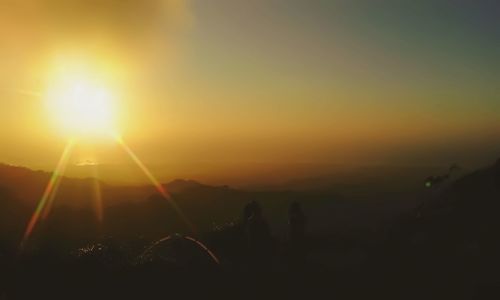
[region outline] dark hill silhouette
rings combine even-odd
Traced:
[[[442,193],[437,199],[433,199],[419,210],[419,214],[423,217],[431,217],[451,213],[455,215],[462,214],[472,217],[473,214],[483,215],[496,212],[500,206],[500,158],[496,163],[491,166],[468,174],[452,182]]]
[[[177,179],[174,180],[166,184],[165,185],[168,190],[172,193],[177,193],[182,192],[186,190],[205,188],[210,187],[193,180]]]
[[[136,186],[132,185],[110,185],[93,178],[73,178],[63,176],[58,191],[56,204],[64,204],[68,206],[82,207],[88,205],[88,199],[94,197],[96,184],[100,187],[103,197],[112,202],[117,202],[138,201],[143,200],[156,193],[154,187],[149,185]],[[36,171],[23,167],[0,164],[0,186],[7,189],[21,201],[31,204],[39,200],[52,174],[44,171]],[[193,180],[176,179],[163,185],[170,193],[180,193],[192,190],[199,190],[208,191],[220,188],[202,184]],[[228,187],[219,187],[225,189]]]
[[[374,180],[369,186],[360,182],[357,186],[362,192],[345,193],[348,189],[342,188],[283,190],[276,189],[246,191],[223,186],[211,186],[191,180],[178,179],[163,185],[169,189],[178,205],[200,230],[199,238],[220,257],[229,285],[250,282],[254,279],[237,270],[245,266],[246,254],[236,241],[246,241],[236,234],[243,228],[236,223],[246,204],[254,200],[258,200],[271,227],[276,253],[273,262],[278,272],[264,281],[288,283],[304,271],[311,288],[323,280],[329,282],[322,286],[339,293],[344,292],[353,298],[363,298],[381,290],[388,291],[397,299],[409,294],[418,299],[441,292],[454,297],[476,295],[481,288],[499,287],[500,251],[500,222],[498,216],[500,193],[500,161],[492,166],[472,173],[434,188],[425,188],[422,176],[413,174],[415,181],[409,185],[417,187],[415,198],[424,197],[426,206],[408,207],[404,214],[391,208],[394,201],[411,202],[410,194],[388,194],[383,190],[391,190],[390,185],[379,187]],[[37,264],[44,265],[42,273],[55,265],[49,260],[59,256],[63,279],[66,273],[65,268],[74,268],[76,262],[84,270],[88,270],[89,260],[94,269],[90,278],[107,270],[114,270],[119,274],[126,271],[134,283],[149,284],[151,278],[162,278],[159,287],[164,287],[164,278],[172,270],[156,264],[150,266],[163,276],[142,277],[148,267],[131,264],[135,256],[143,252],[145,246],[174,232],[187,233],[188,229],[166,200],[161,197],[152,186],[115,186],[101,183],[104,208],[104,222],[97,221],[92,206],[94,179],[79,179],[63,178],[59,199],[48,219],[40,222],[31,238],[27,253],[38,255],[23,263],[36,269]],[[32,191],[21,191],[32,188],[30,184],[39,184],[42,191],[50,174],[22,168],[3,166],[0,187],[0,258],[9,246],[16,247],[39,195]],[[300,202],[308,221],[308,252],[307,269],[294,273],[287,265],[287,242],[286,233],[288,208],[293,201]],[[75,249],[98,249],[68,265],[68,255]],[[396,221],[375,219],[389,211],[401,217]],[[23,284],[31,271],[27,268],[15,281]],[[32,194],[34,198],[21,200],[20,196]],[[394,200],[388,202],[371,200],[386,198]],[[380,180],[390,182],[395,174]],[[120,278],[116,283],[123,289],[123,282]],[[41,276],[36,276],[28,282],[38,281]],[[370,193],[375,193],[372,198],[363,198]],[[358,231],[362,227],[372,230]],[[17,290],[24,291],[23,285]]]
[[[470,210],[476,210],[495,209],[500,207],[500,159],[492,166],[472,173],[456,181],[447,192],[444,196],[445,203],[455,207]]]
[[[292,200],[305,201],[305,208],[313,215],[311,227],[319,231],[341,231],[354,227],[372,227],[381,221],[413,208],[422,196],[423,185],[421,180],[432,170],[424,169],[383,167],[371,167],[354,171],[344,177],[327,176],[290,181],[271,189],[255,190],[239,190],[224,186],[210,186],[193,180],[177,179],[163,185],[174,195],[179,205],[204,229],[232,221],[239,216],[245,203],[252,200],[262,200],[266,212],[272,216],[271,224],[278,232],[286,230],[286,207]],[[100,187],[105,214],[113,214],[113,210],[118,208],[131,211],[131,216],[135,209],[141,211],[141,207],[152,205],[153,199],[160,200],[153,186],[124,186],[112,185],[90,178],[82,179],[63,177],[54,203],[55,207],[65,210],[92,210],[94,203],[96,183]],[[38,201],[51,175],[49,172],[34,171],[27,168],[4,165],[0,165],[0,187],[4,187],[15,199],[31,210]],[[430,198],[433,207],[440,202]],[[460,195],[467,195],[459,191]]]
[[[334,190],[313,191],[273,190],[255,191],[241,190],[223,186],[211,186],[191,180],[178,179],[163,185],[172,193],[177,204],[201,231],[207,231],[233,222],[239,218],[244,207],[249,201],[258,200],[262,205],[273,231],[280,236],[285,236],[287,231],[287,213],[289,204],[293,201],[302,202],[304,210],[312,217],[309,226],[313,232],[343,233],[360,228],[372,228],[387,211],[382,202],[359,198],[355,201],[338,193]],[[94,212],[96,179],[88,178],[83,179],[63,177],[49,218],[39,226],[39,230],[47,230],[67,240],[108,235],[126,237],[145,235],[155,237],[175,232],[186,232],[185,226],[174,212],[169,202],[159,196],[153,186],[119,186],[98,182],[100,187],[104,214],[103,222],[99,223]],[[7,208],[3,212],[9,215],[11,210],[23,211],[22,217],[7,220],[20,228],[25,226],[51,175],[49,172],[35,171],[21,167],[0,165],[0,185],[7,193],[2,202]],[[19,231],[11,234],[19,239]]]
[[[240,217],[243,207],[250,201],[257,200],[261,203],[273,231],[279,236],[285,236],[287,229],[287,212],[289,204],[294,201],[300,201],[310,220],[309,228],[317,234],[352,235],[353,231],[374,231],[395,216],[414,207],[416,199],[421,197],[420,191],[426,189],[422,182],[422,171],[413,173],[407,168],[385,170],[378,168],[367,172],[372,175],[364,175],[365,179],[355,183],[346,179],[340,185],[338,180],[326,186],[326,181],[319,181],[320,185],[327,188],[314,188],[314,179],[307,179],[307,185],[297,183],[298,189],[292,189],[289,183],[281,189],[250,190],[241,190],[223,186],[211,186],[192,180],[177,179],[163,185],[172,193],[177,204],[201,231],[208,231],[233,222]],[[113,235],[130,238],[142,235],[148,235],[152,238],[175,232],[187,232],[186,226],[176,215],[168,201],[160,197],[153,186],[119,186],[98,182],[101,192],[104,214],[103,223],[99,223],[94,212],[96,180],[91,178],[80,179],[63,177],[61,182],[51,215],[40,230],[49,230],[58,236],[69,237],[82,235],[89,239],[93,236]],[[21,229],[26,223],[36,204],[39,200],[50,177],[50,173],[0,164],[0,185],[5,191],[2,201],[5,207],[4,214],[8,215],[14,210],[23,216],[16,218],[7,218],[5,222],[15,223]],[[490,176],[491,170],[483,170],[467,176],[453,184],[453,188],[442,199],[450,198],[455,193],[464,198],[467,192],[451,192],[470,181],[477,181],[483,185],[485,180],[473,179],[477,176]],[[433,214],[442,200],[431,199],[433,209],[421,214]],[[476,187],[486,192],[485,197],[493,195],[486,187]],[[410,174],[409,178],[401,178],[403,174]],[[396,182],[392,189],[389,183]],[[377,178],[376,173],[385,178]]]
[[[384,244],[375,260],[379,261],[373,269],[382,268],[391,275],[383,275],[398,277],[397,273],[406,272],[405,283],[398,282],[402,290],[421,288],[425,286],[430,289],[452,290],[459,295],[477,295],[481,290],[495,287],[498,296],[500,278],[496,272],[500,267],[500,239],[500,218],[498,217],[500,209],[500,160],[491,166],[471,173],[460,178],[449,184],[441,194],[427,201],[426,205],[421,206],[411,214],[406,214],[400,221],[393,224],[389,241]],[[394,280],[404,280],[402,277]]]

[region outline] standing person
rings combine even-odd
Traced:
[[[291,258],[293,262],[298,263],[303,263],[305,259],[305,252],[306,243],[305,239],[306,231],[307,220],[302,210],[300,203],[295,201],[290,204],[289,211],[289,232],[291,247]]]
[[[246,230],[247,226],[249,220],[253,214],[253,210],[254,210],[253,206],[253,202],[250,202],[246,204],[243,210],[242,216],[240,222],[241,226]]]
[[[250,253],[251,258],[255,263],[260,264],[258,262],[267,263],[270,256],[271,249],[271,236],[269,226],[267,222],[262,213],[262,209],[260,205],[256,200],[251,203],[251,215],[248,220],[247,225],[247,236],[248,246]]]
[[[236,228],[236,235],[235,237],[238,256],[238,260],[244,264],[248,258],[249,254],[249,249],[248,245],[249,241],[249,225],[250,219],[253,214],[253,202],[248,202],[244,207],[239,221]]]

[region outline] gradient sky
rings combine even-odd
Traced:
[[[0,5],[0,119],[3,125],[0,129],[0,161],[32,167],[50,168],[57,160],[65,142],[45,108],[43,92],[50,73],[61,60],[70,60],[79,65],[88,65],[97,78],[106,78],[119,96],[121,129],[124,138],[147,165],[176,164],[178,174],[194,174],[198,164],[211,164],[223,169],[227,165],[323,163],[358,164],[448,164],[455,162],[472,165],[487,163],[500,156],[500,6],[496,0],[396,1],[273,0],[265,1],[214,0],[172,1],[146,0],[120,1],[48,0],[2,1]],[[113,143],[87,141],[72,158],[74,164],[89,159],[105,164],[126,163],[126,158]]]

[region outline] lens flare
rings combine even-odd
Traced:
[[[54,170],[48,183],[41,198],[36,207],[35,211],[29,221],[22,240],[21,244],[21,248],[22,248],[31,235],[36,224],[41,215],[57,184],[59,178],[62,174],[69,158],[70,154],[75,142],[74,139],[70,139],[67,143],[64,149],[60,159]]]
[[[168,192],[117,133],[116,122],[115,96],[110,92],[112,86],[100,72],[91,72],[89,68],[69,63],[65,63],[56,68],[46,92],[48,107],[53,120],[58,121],[58,126],[69,134],[70,138],[33,213],[28,223],[20,245],[21,250],[30,237],[40,218],[45,220],[49,215],[61,182],[61,176],[64,172],[76,139],[96,138],[103,136],[107,138],[111,137],[116,143],[120,145],[151,182],[162,197],[168,200],[174,210],[193,233],[197,232],[195,226],[184,214]],[[93,206],[97,220],[101,223],[103,222],[103,203],[101,186],[98,180],[97,167],[94,165],[94,180],[93,184],[94,196]],[[17,91],[32,96],[40,96],[39,92],[25,91]]]
[[[100,182],[98,179],[98,166],[94,164],[95,165],[92,165],[93,176],[94,202],[94,208],[97,220],[101,223],[103,222],[103,208],[102,193],[101,189]]]
[[[58,190],[61,183],[61,176],[57,176],[57,177],[54,181],[54,186],[45,206],[42,213],[41,219],[44,220],[47,218],[52,208],[53,203]],[[61,170],[60,174],[63,174],[65,169],[65,165]]]
[[[61,181],[61,176],[64,172],[71,152],[75,143],[75,139],[71,138],[67,143],[53,173],[35,210],[29,221],[20,245],[21,250],[24,246],[26,242],[30,237],[40,217],[44,219],[49,215],[56,193]],[[172,207],[192,232],[196,233],[197,231],[194,225],[187,217],[173,199],[170,193],[165,189],[131,149],[118,135],[113,134],[114,139],[118,143],[137,165],[151,182],[162,197],[169,201]],[[97,179],[97,170],[94,165],[94,192],[95,200],[94,205],[97,219],[101,222],[103,221],[103,215],[102,194],[100,185]]]
[[[92,63],[85,64],[74,61],[68,61],[63,63],[50,75],[50,79],[45,92],[45,95],[48,112],[56,127],[63,133],[73,137],[108,137],[108,131],[116,129],[117,116],[114,84],[107,80],[105,75],[105,71],[98,67],[92,67]]]
[[[161,195],[164,198],[169,201],[169,202],[176,212],[181,218],[189,228],[192,232],[196,233],[197,232],[196,228],[192,222],[185,215],[177,204],[176,204],[171,195],[159,182],[144,164],[140,160],[130,148],[126,144],[120,136],[114,135],[116,141],[132,159],[152,183],[156,189]]]

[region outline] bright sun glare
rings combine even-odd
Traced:
[[[105,136],[114,132],[115,111],[113,105],[114,100],[111,91],[102,84],[82,77],[75,78],[72,76],[55,82],[49,89],[48,94],[49,108],[52,118],[56,119],[60,128],[66,133],[72,136]]]

